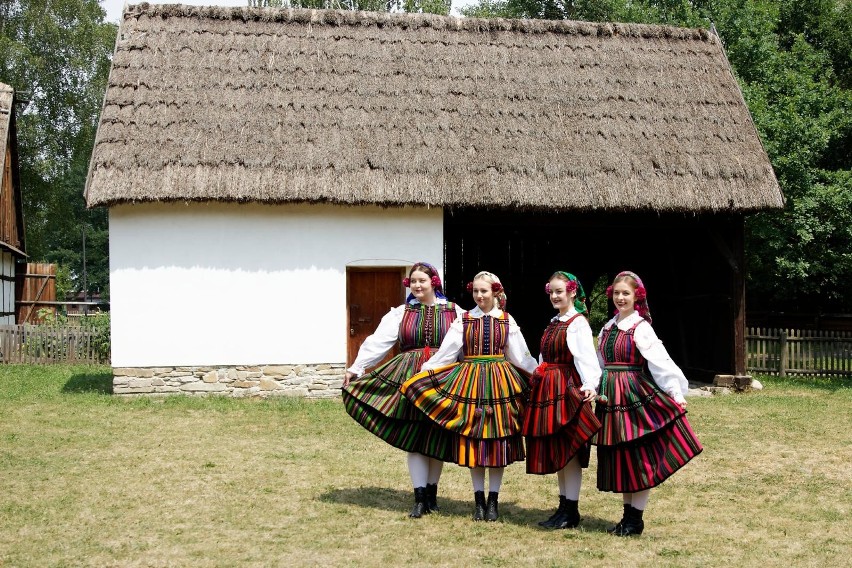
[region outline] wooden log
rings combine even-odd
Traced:
[[[719,374],[714,377],[713,381],[713,385],[719,387],[726,387],[733,388],[735,385],[735,375],[723,375]]]

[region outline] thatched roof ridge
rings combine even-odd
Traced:
[[[138,201],[198,200],[498,206],[537,209],[644,209],[662,211],[748,211],[783,205],[783,197],[717,37],[708,31],[646,25],[554,21],[455,18],[431,15],[264,8],[233,8],[143,4],[127,8],[121,25],[86,189],[89,206]]]
[[[323,10],[292,8],[210,7],[175,4],[156,4],[142,3],[126,7],[124,18],[134,18],[144,14],[149,17],[170,18],[193,18],[217,20],[276,23],[294,23],[333,27],[356,26],[416,30],[422,28],[477,32],[499,32],[554,33],[589,36],[610,36],[617,35],[646,38],[696,39],[713,42],[719,41],[715,35],[706,30],[681,28],[660,25],[584,22],[565,20],[556,20],[484,18],[458,18],[429,14],[383,13],[341,10]]]

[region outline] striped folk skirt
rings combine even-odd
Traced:
[[[351,382],[342,392],[344,406],[348,414],[364,428],[389,444],[404,451],[420,453],[444,461],[454,462],[457,443],[457,436],[436,426],[409,402],[400,392],[400,384],[420,369],[424,360],[423,349],[414,349],[400,354],[371,372]]]
[[[645,490],[659,485],[703,450],[687,419],[686,414],[674,400],[645,375],[641,367],[607,367],[601,385],[601,394],[609,400],[596,404],[595,412],[602,426],[593,440],[597,447],[598,466],[597,487],[602,491],[629,493]]]
[[[457,436],[455,463],[468,467],[502,467],[525,458],[521,428],[521,417],[528,391],[527,380],[502,356],[467,357],[461,362],[417,374],[403,384],[402,391],[409,400],[440,428]]]
[[[601,426],[589,403],[584,402],[578,379],[573,372],[573,364],[548,364],[533,378],[529,402],[523,419],[523,432],[526,442],[526,471],[531,474],[551,474],[563,469],[575,456],[582,468],[588,467],[590,454],[590,441]]]

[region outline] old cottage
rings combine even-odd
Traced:
[[[440,16],[286,9],[220,8],[144,4],[125,9],[85,189],[88,206],[109,206],[114,392],[215,392],[231,394],[336,394],[344,364],[389,306],[402,300],[401,276],[408,265],[421,258],[444,266],[449,295],[468,307],[463,285],[480,268],[499,273],[509,291],[509,309],[525,329],[533,351],[551,310],[541,288],[554,269],[572,270],[587,284],[627,267],[644,275],[657,330],[693,378],[744,370],[743,220],[748,213],[784,205],[782,195],[718,38],[708,31],[637,25],[467,19]]]
[[[0,167],[2,174],[0,181],[0,324],[7,325],[16,324],[16,279],[17,261],[26,257],[24,239],[24,226],[19,172],[15,105],[16,101],[14,89],[6,84],[0,83]]]

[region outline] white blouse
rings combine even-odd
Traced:
[[[582,383],[582,389],[596,392],[599,386],[602,373],[596,352],[592,331],[588,320],[584,317],[578,317],[568,325],[566,336],[566,344],[573,356],[575,365],[579,373]],[[552,317],[552,322],[557,320],[565,322],[578,313],[572,306],[565,315]],[[540,354],[539,363],[543,360]]]
[[[422,371],[430,370],[456,362],[462,356],[464,340],[463,333],[463,321],[461,315],[453,323],[445,336],[439,349],[422,367]],[[525,340],[519,327],[513,317],[509,314],[509,334],[505,348],[506,359],[515,366],[529,373],[533,373],[538,363],[530,354]],[[469,317],[480,318],[485,315],[478,306],[469,312]],[[502,317],[503,311],[498,308],[495,308],[486,315],[497,318]]]
[[[398,341],[400,325],[405,311],[406,303],[393,308],[382,318],[374,333],[366,338],[360,347],[355,361],[347,370],[359,377],[364,374],[365,370],[375,365],[382,360]],[[465,311],[456,304],[455,308],[458,317]],[[446,304],[449,300],[438,298],[435,304]],[[421,303],[413,298],[408,304],[415,305]]]
[[[647,361],[653,379],[659,387],[679,403],[685,402],[684,395],[688,392],[689,384],[683,372],[671,358],[650,324],[642,318],[636,311],[617,323],[617,315],[604,325],[599,336],[601,338],[604,330],[610,329],[612,325],[617,325],[620,330],[627,331],[637,322],[641,321],[634,331],[634,340],[639,351]],[[598,351],[599,364],[603,369],[604,363],[600,351]]]

